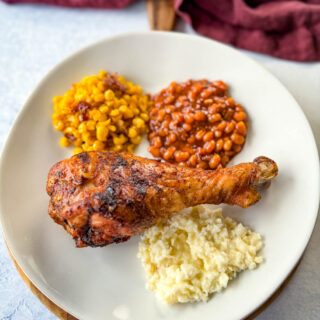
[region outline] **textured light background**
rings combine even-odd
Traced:
[[[35,5],[25,5],[9,6],[0,2],[0,145],[1,150],[11,126],[18,112],[33,89],[45,74],[61,60],[78,49],[92,42],[113,34],[127,31],[142,30],[147,30],[148,26],[144,3],[140,2],[123,11],[112,11],[60,8]],[[319,270],[320,252],[320,224],[319,219],[302,262],[296,273],[284,291],[272,305],[256,319],[260,320],[313,320],[320,319],[320,274]],[[297,63],[284,61],[254,53],[247,53],[252,57],[263,64],[277,76],[288,88],[300,104],[312,126],[317,141],[318,149],[320,145],[320,63]],[[0,320],[52,320],[57,318],[52,314],[36,299],[25,285],[16,271],[7,252],[3,239],[0,235]],[[194,32],[180,21],[177,26],[177,30],[192,33]]]

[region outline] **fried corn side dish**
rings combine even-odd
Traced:
[[[60,141],[61,146],[66,147],[70,145],[74,145],[74,155],[83,151],[102,151],[106,150],[121,151],[132,153],[134,149],[141,141],[141,136],[148,131],[146,122],[149,120],[148,110],[152,107],[153,103],[149,95],[144,95],[140,86],[136,85],[122,77],[115,74],[111,74],[101,70],[98,75],[89,76],[84,78],[80,82],[73,84],[71,89],[61,96],[57,96],[53,98],[54,108],[54,112],[52,116],[52,122],[55,129],[62,132],[63,136]]]

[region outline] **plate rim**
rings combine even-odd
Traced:
[[[259,302],[255,308],[248,311],[245,314],[241,315],[241,319],[248,317],[266,302],[281,285],[292,271],[302,256],[311,238],[316,222],[318,214],[320,195],[320,172],[319,155],[313,131],[307,118],[299,104],[291,93],[277,77],[263,65],[245,53],[235,48],[215,40],[199,35],[192,35],[180,32],[154,31],[134,31],[119,33],[101,39],[93,42],[73,52],[51,68],[40,80],[34,88],[17,114],[6,138],[0,157],[0,224],[2,228],[2,234],[14,258],[31,282],[48,298],[61,308],[81,320],[82,316],[77,314],[77,312],[62,302],[55,296],[50,295],[52,291],[47,288],[39,278],[33,279],[30,275],[29,268],[24,265],[22,258],[16,253],[16,249],[12,239],[8,236],[4,227],[5,222],[3,205],[1,200],[3,196],[2,180],[3,172],[3,168],[6,161],[14,134],[16,128],[28,110],[27,106],[30,105],[30,101],[38,94],[39,89],[43,83],[47,81],[56,70],[66,64],[77,56],[103,43],[122,38],[133,36],[144,36],[148,35],[159,36],[185,38],[189,38],[198,41],[209,42],[240,55],[258,68],[263,69],[287,94],[295,103],[295,107],[308,131],[309,136],[307,140],[312,141],[314,162],[318,179],[315,187],[317,188],[317,199],[315,199],[313,207],[313,221],[310,223],[308,235],[304,240],[300,250],[295,256],[294,260],[290,268],[286,271],[285,275],[277,285]]]

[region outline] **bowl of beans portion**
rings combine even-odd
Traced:
[[[211,81],[203,79],[201,80],[190,80],[180,83],[174,82],[154,96],[154,107],[150,110],[149,131],[148,139],[150,143],[149,152],[154,156],[169,162],[181,165],[206,169],[215,169],[219,167],[225,167],[232,158],[241,151],[245,142],[247,130],[247,116],[243,107],[232,98],[227,95],[227,85],[222,81]]]

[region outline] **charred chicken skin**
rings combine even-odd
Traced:
[[[275,162],[265,157],[260,157],[249,163],[244,163],[228,168],[219,169],[215,171],[183,167],[131,155],[107,152],[84,152],[62,161],[53,166],[49,172],[47,184],[47,191],[50,197],[49,213],[56,223],[60,224],[73,236],[77,247],[94,246],[104,246],[111,243],[126,241],[132,236],[140,233],[159,221],[185,208],[200,204],[216,204],[225,203],[246,208],[260,200],[259,190],[269,184],[271,179],[277,175],[278,169]]]

